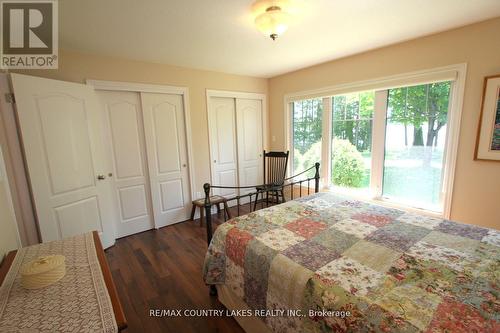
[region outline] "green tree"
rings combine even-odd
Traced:
[[[332,183],[339,186],[352,187],[361,187],[365,168],[363,158],[361,154],[352,143],[348,140],[334,138],[332,141]]]
[[[423,125],[427,123],[427,134],[425,144],[428,148],[437,144],[437,140],[438,134],[441,128],[446,125],[450,90],[450,82],[440,82],[416,86],[390,89],[388,102],[390,115],[388,115],[392,121],[398,122],[405,125],[405,135],[408,124],[414,128],[413,146],[424,146]]]
[[[366,151],[371,149],[371,138],[374,104],[374,92],[364,92],[362,93],[355,93],[337,96],[333,96],[333,121],[332,125],[333,133],[333,137],[347,140],[353,144],[359,151]]]
[[[303,154],[310,149],[311,145],[321,140],[322,134],[322,120],[323,106],[322,99],[309,99],[296,102],[293,103],[293,134],[294,148],[298,149],[302,155]]]

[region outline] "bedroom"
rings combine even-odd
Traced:
[[[66,254],[66,275],[58,283],[33,291],[22,287],[19,267],[42,254],[25,252],[31,246],[98,230],[101,237],[88,240],[95,246],[101,269],[96,272],[107,290],[101,303],[96,295],[83,302],[109,310],[110,322],[97,315],[96,331],[108,324],[113,332],[126,324],[124,331],[249,332],[272,331],[360,331],[362,326],[397,331],[387,320],[402,324],[410,331],[444,331],[446,314],[455,320],[449,331],[496,331],[499,324],[498,278],[500,213],[500,159],[498,151],[500,48],[500,5],[495,0],[457,1],[278,1],[286,15],[287,31],[276,30],[277,38],[255,20],[270,7],[252,6],[255,1],[73,1],[55,1],[52,11],[52,27],[51,53],[57,52],[56,63],[43,62],[40,69],[3,68],[0,79],[1,209],[0,244],[3,278],[10,273],[1,288],[0,326],[12,330],[19,311],[32,320],[27,327],[42,327],[42,319],[12,304],[17,290],[26,304],[37,295],[75,280],[71,254]],[[263,151],[287,153],[286,179],[312,167],[307,173],[258,192],[255,186],[270,182],[263,169]],[[216,266],[207,251],[207,237],[213,236],[212,253],[218,255],[229,240],[227,259],[229,294],[221,288]],[[330,271],[341,271],[344,264],[357,265],[365,282],[324,276]],[[382,280],[395,283],[393,298],[408,300],[403,311],[380,295]],[[358,315],[347,316],[342,301],[335,302],[342,291],[357,301]],[[421,246],[436,245],[461,258],[455,263],[442,265],[443,256]],[[286,266],[305,273],[302,286],[287,285]],[[205,183],[211,196],[220,194],[230,208],[205,206]],[[414,281],[407,277],[431,262],[439,272]],[[466,268],[481,278],[461,284],[456,276]],[[311,291],[333,296],[333,305],[318,305]],[[320,246],[325,256],[314,253],[312,263],[302,260],[311,248],[300,244]],[[271,256],[255,267],[250,253],[262,250]],[[405,269],[396,267],[402,258],[425,258]],[[90,285],[79,288],[68,287],[67,292],[96,293]],[[297,310],[318,311],[302,320]],[[333,281],[334,287],[327,287],[314,275]],[[216,297],[208,293],[213,282],[220,290]],[[281,283],[295,290],[293,295],[279,289]],[[251,266],[257,270],[259,284],[250,276]],[[2,36],[11,27],[3,17]],[[45,331],[69,329],[60,323]],[[43,44],[47,35],[33,30]],[[36,29],[36,16],[26,29]],[[223,225],[228,210],[233,219]],[[217,189],[222,185],[248,188]],[[70,322],[81,330],[82,320]],[[9,52],[2,43],[2,59]],[[467,294],[467,287],[483,294]],[[302,221],[296,216],[315,214]],[[272,243],[285,235],[287,242]],[[18,253],[31,253],[24,261]],[[296,245],[300,252],[286,251]],[[99,241],[106,251],[97,251]]]

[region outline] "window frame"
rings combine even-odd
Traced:
[[[284,95],[285,148],[291,152],[290,167],[288,171],[289,177],[293,168],[293,102],[300,100],[314,98],[323,98],[323,106],[322,146],[321,157],[321,188],[329,190],[331,179],[331,150],[332,96],[371,90],[375,92],[374,118],[372,132],[372,168],[369,195],[364,196],[354,193],[349,195],[392,207],[400,208],[449,219],[451,214],[454,180],[458,148],[459,135],[467,69],[467,63],[453,65],[406,73],[369,80],[337,85],[314,90],[304,91]],[[447,130],[445,142],[443,173],[441,192],[442,200],[442,211],[438,212],[405,204],[382,197],[385,150],[385,136],[387,112],[387,95],[389,89],[444,81],[451,81]]]

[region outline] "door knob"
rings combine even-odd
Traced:
[[[218,161],[214,160],[214,164],[215,163]]]
[[[182,167],[185,167],[183,168],[187,167],[187,164],[183,164]]]
[[[103,175],[98,175],[97,178],[99,180],[104,180],[105,178],[105,176]]]

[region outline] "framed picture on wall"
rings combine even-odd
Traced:
[[[498,75],[485,77],[482,100],[481,112],[475,154],[475,160],[491,160],[500,161],[500,74]]]

